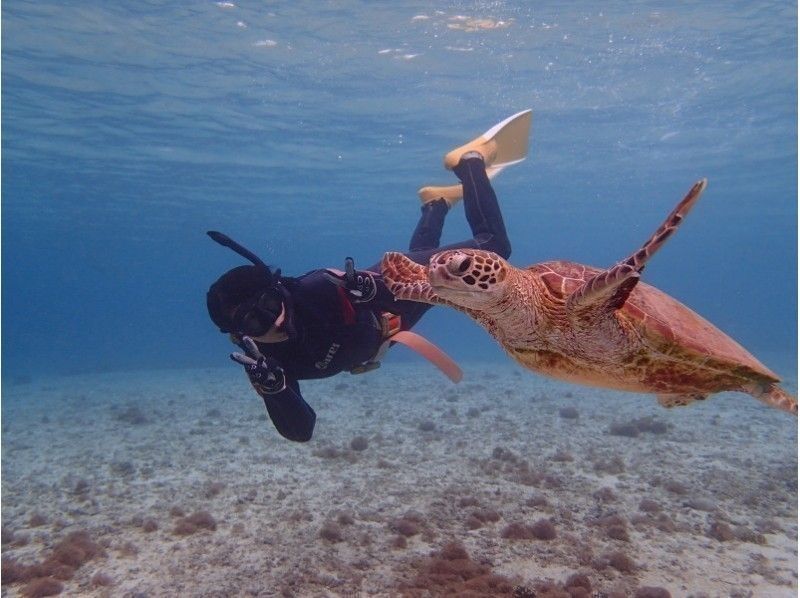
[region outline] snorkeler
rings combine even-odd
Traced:
[[[288,277],[269,267],[254,254],[220,232],[209,231],[210,238],[240,254],[253,264],[232,268],[212,284],[207,294],[207,306],[212,322],[246,353],[233,352],[229,357],[243,366],[251,384],[264,401],[269,417],[281,435],[292,441],[308,441],[312,435],[317,415],[301,395],[298,380],[324,378],[343,372],[362,373],[378,367],[381,355],[394,342],[403,342],[428,357],[454,381],[461,379],[457,365],[429,342],[409,331],[431,306],[413,301],[397,301],[382,281],[378,263],[364,270],[356,270],[351,259],[347,258],[344,272],[318,268],[298,277]],[[528,109],[506,119],[482,135],[445,155],[445,166],[456,174],[461,184],[446,187],[423,187],[419,192],[422,213],[405,255],[415,262],[426,266],[433,255],[445,249],[476,248],[492,251],[507,259],[512,251],[490,178],[526,156],[532,112]],[[441,248],[439,242],[447,212],[462,198],[473,238]]]

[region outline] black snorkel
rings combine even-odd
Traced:
[[[266,283],[265,287],[277,290],[281,297],[286,314],[282,328],[290,338],[296,338],[296,332],[293,319],[294,314],[292,298],[289,292],[281,282],[280,269],[271,270],[268,265],[252,252],[226,235],[217,231],[207,231],[208,236],[217,243],[232,250],[236,253],[252,263],[252,264],[264,272]]]
[[[229,248],[255,265],[264,269],[271,284],[273,274],[267,265],[259,258],[255,254],[236,242],[226,235],[217,231],[207,231],[208,236],[217,243],[221,245]],[[279,277],[280,270],[278,269],[276,272]]]

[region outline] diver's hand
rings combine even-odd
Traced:
[[[345,289],[354,303],[365,303],[374,299],[377,294],[377,284],[374,273],[364,270],[355,270],[353,258],[348,257],[345,261],[345,273],[341,273],[330,270],[326,273],[328,279],[335,284]]]
[[[360,271],[354,271],[352,280],[348,282],[347,290],[353,298],[353,301],[357,303],[365,303],[374,299],[377,293],[377,285],[373,272]]]
[[[248,335],[242,338],[247,355],[235,352],[229,356],[232,360],[244,366],[245,371],[252,385],[260,392],[267,394],[277,394],[286,388],[286,381],[284,371],[277,360],[272,357],[265,357],[259,350],[255,342]]]

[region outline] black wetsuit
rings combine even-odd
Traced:
[[[316,414],[302,397],[297,380],[329,377],[344,371],[349,371],[374,357],[385,339],[378,323],[383,312],[389,311],[400,315],[403,329],[410,329],[431,306],[412,301],[395,301],[378,275],[378,293],[374,299],[365,303],[354,303],[344,290],[325,277],[325,270],[314,270],[298,278],[284,278],[283,282],[292,297],[292,320],[296,333],[291,339],[277,343],[256,343],[263,355],[275,358],[284,370],[287,388],[273,394],[260,392],[273,423],[280,434],[289,440],[306,441],[312,437]],[[465,213],[473,234],[473,239],[439,248],[440,238],[448,206],[444,199],[423,204],[421,217],[410,242],[410,251],[404,254],[417,263],[427,265],[431,256],[442,250],[458,248],[476,248],[488,250],[507,258],[511,249],[497,201],[481,158],[462,160],[454,171],[463,184]],[[374,272],[380,272],[378,263],[366,269]]]

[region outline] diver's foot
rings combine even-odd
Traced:
[[[487,168],[493,164],[497,155],[497,142],[493,139],[487,139],[480,135],[479,137],[462,146],[453,150],[447,154],[444,159],[445,168],[452,171],[464,157],[469,154],[476,153],[482,158]]]
[[[442,199],[451,207],[463,198],[463,188],[461,184],[449,186],[427,186],[418,190],[418,195],[422,203],[426,204],[437,200]]]
[[[447,153],[444,159],[444,164],[447,169],[452,170],[457,166],[465,153],[472,151],[476,151],[482,156],[488,173],[495,165],[502,167],[517,163],[527,157],[532,116],[532,110],[528,109],[517,113],[496,124],[484,133],[466,144]]]

